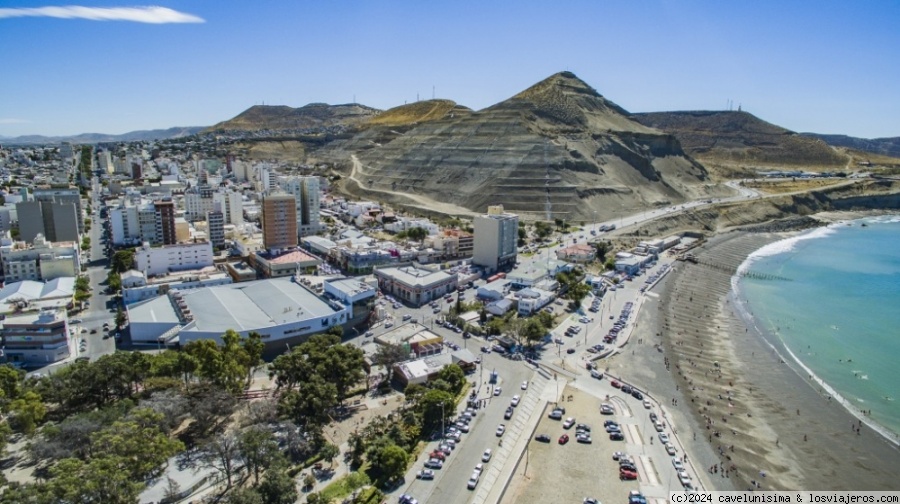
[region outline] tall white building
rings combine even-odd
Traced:
[[[517,255],[518,227],[518,215],[505,212],[502,205],[488,206],[488,214],[474,217],[474,238],[473,263],[484,267],[491,272],[510,267],[515,263]]]
[[[214,193],[211,187],[207,185],[201,185],[189,189],[185,195],[185,218],[190,221],[193,221],[205,219],[207,213],[214,210],[214,202],[213,197]]]
[[[277,183],[277,176],[274,167],[267,164],[258,165],[258,177],[260,184],[260,190],[267,192],[272,191],[275,187]]]
[[[319,177],[313,176],[309,177],[285,177],[280,180],[281,187],[287,192],[294,195],[296,202],[298,236],[302,237],[315,234],[321,229],[320,222],[320,198]]]
[[[243,198],[242,194],[234,191],[223,190],[213,194],[213,209],[222,211],[224,215],[224,220],[225,224],[242,225],[244,221],[243,214]]]

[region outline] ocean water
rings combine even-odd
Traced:
[[[755,324],[783,343],[789,354],[820,387],[885,435],[896,440],[900,431],[900,255],[900,216],[871,218],[836,224],[769,245],[752,254],[739,270],[776,275],[790,280],[755,278],[751,276],[735,277],[734,286]],[[870,416],[860,413],[871,410]]]

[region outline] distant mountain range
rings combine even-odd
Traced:
[[[844,135],[809,133],[799,133],[801,135],[822,140],[832,146],[849,148],[870,153],[883,155],[893,157],[900,157],[900,137],[870,139],[853,137]]]
[[[109,142],[125,142],[159,140],[182,137],[196,134],[207,128],[202,126],[193,127],[175,127],[164,129],[134,131],[118,135],[98,133],[86,133],[70,136],[57,136],[53,137],[38,135],[29,135],[14,137],[4,137],[0,136],[0,140],[3,144],[16,145],[53,144],[67,142],[78,144],[91,144]]]

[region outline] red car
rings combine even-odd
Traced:
[[[635,480],[639,477],[636,471],[634,471],[626,469],[621,469],[620,472],[620,479],[623,480]]]
[[[621,388],[621,384],[618,381],[614,380],[611,383],[611,385],[615,388]]]
[[[443,461],[446,457],[444,453],[438,450],[435,450],[430,454],[430,458],[435,458]]]
[[[563,434],[559,439],[558,442],[560,445],[564,445],[565,444],[569,441],[569,437],[567,434]]]

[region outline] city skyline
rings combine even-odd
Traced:
[[[748,5],[660,0],[636,6],[611,2],[576,1],[550,5],[537,2],[458,2],[421,5],[408,2],[348,3],[269,2],[254,4],[199,1],[165,1],[154,7],[127,7],[108,1],[84,2],[79,6],[54,6],[27,1],[0,9],[0,56],[6,64],[6,79],[0,80],[0,135],[68,135],[210,125],[228,119],[256,104],[299,106],[317,102],[335,104],[356,102],[382,110],[435,96],[478,110],[503,100],[556,72],[568,70],[630,112],[727,109],[730,103],[769,122],[795,131],[840,134],[870,138],[900,136],[895,118],[900,112],[900,99],[895,91],[900,64],[889,52],[900,44],[894,21],[900,18],[900,4],[880,0],[859,5],[825,1],[814,4],[758,2]]]

